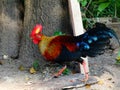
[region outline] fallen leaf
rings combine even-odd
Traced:
[[[4,62],[0,61],[0,65],[3,65],[3,63]]]
[[[36,72],[36,70],[32,67],[31,67],[29,72],[32,74],[35,74]]]
[[[104,84],[103,80],[99,80],[98,83],[99,85],[103,85]]]
[[[91,88],[91,85],[90,84],[86,84],[85,86],[87,89]]]
[[[27,81],[31,79],[28,77],[25,78],[26,82]]]
[[[26,69],[22,66],[24,65],[20,65],[18,69],[21,71],[24,71]]]

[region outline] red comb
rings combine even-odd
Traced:
[[[30,33],[30,37],[34,37],[35,34],[36,36],[36,30],[39,29],[41,33],[42,29],[42,25],[41,24],[37,24],[32,30],[31,35]]]

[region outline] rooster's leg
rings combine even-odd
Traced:
[[[89,73],[86,67],[86,61],[85,63],[84,59],[82,63],[85,74],[85,78],[81,81],[87,81],[89,77]]]
[[[61,69],[55,74],[54,73],[54,77],[56,77],[60,76],[67,67],[66,65]]]

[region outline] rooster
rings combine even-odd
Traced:
[[[103,54],[105,50],[109,49],[110,45],[111,47],[110,40],[110,39],[114,37],[118,40],[119,44],[120,44],[120,43],[116,34],[113,30],[105,26],[107,25],[101,23],[97,23],[94,25],[96,26],[89,30],[88,30],[83,34],[78,36],[66,35],[61,35],[48,37],[48,36],[42,34],[42,26],[41,24],[37,24],[33,29],[30,35],[30,37],[32,40],[34,44],[38,44],[39,49],[41,53],[47,61],[55,62],[57,63],[61,63],[75,61],[80,63],[84,66],[83,67],[85,73],[85,77],[84,80],[87,81],[88,79],[88,72],[86,68],[86,64],[84,60],[80,57],[87,57],[85,56],[94,57],[98,55]],[[54,76],[58,76],[62,74],[61,73],[66,69],[66,64],[56,75]]]

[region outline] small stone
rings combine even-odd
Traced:
[[[111,83],[116,83],[114,81]]]
[[[28,77],[26,77],[25,80],[28,81],[31,79]]]
[[[112,80],[112,78],[108,78],[108,80]]]
[[[30,81],[26,83],[28,84],[26,85],[30,85],[34,82]]]
[[[112,88],[114,86],[110,85],[109,84],[109,88]]]
[[[97,75],[97,72],[94,72],[94,75]]]
[[[3,59],[8,59],[8,55],[3,55]]]

